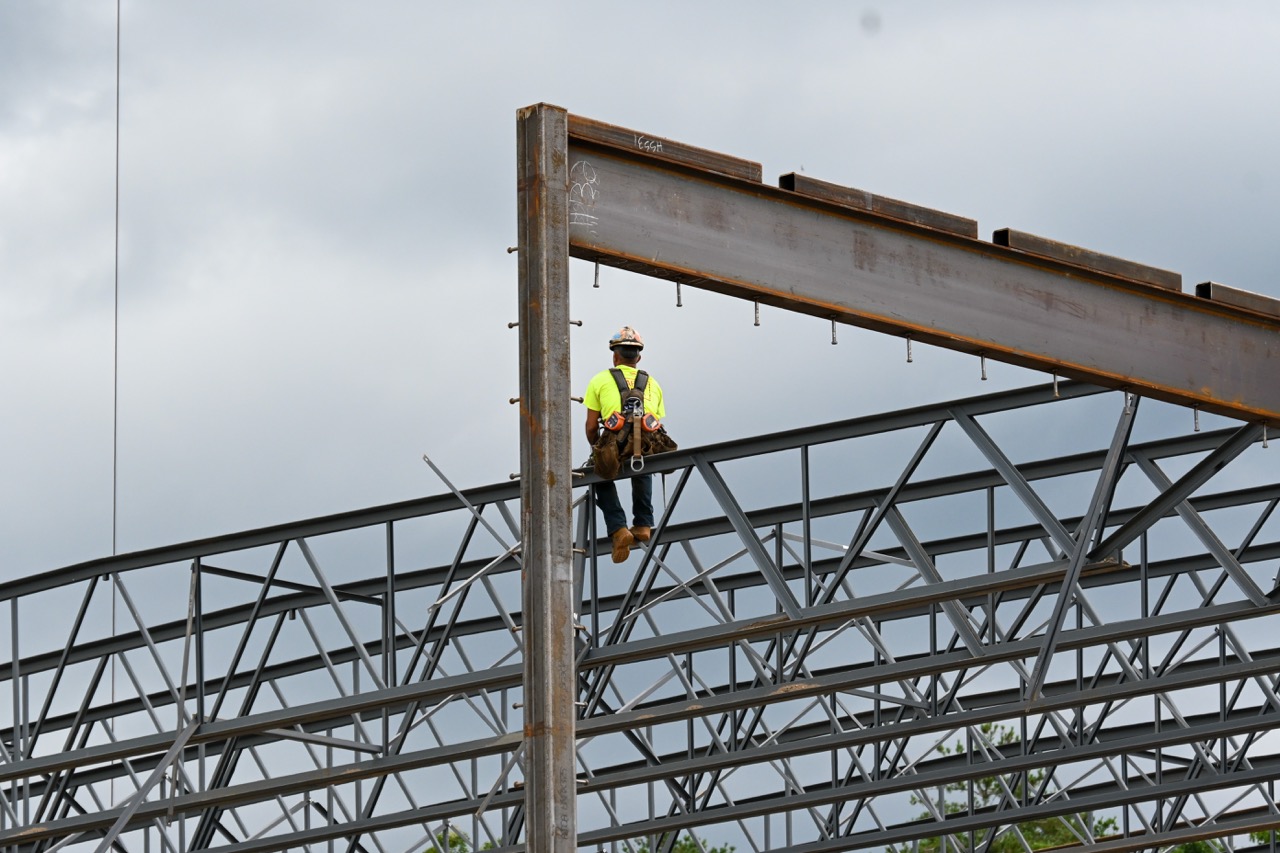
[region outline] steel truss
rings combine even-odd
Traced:
[[[745,850],[900,849],[946,835],[946,849],[1026,849],[1031,835],[1055,826],[1063,837],[1109,850],[1151,849],[1211,837],[1232,848],[1277,823],[1275,779],[1280,772],[1276,566],[1280,558],[1280,488],[1258,426],[1138,439],[1164,420],[1138,417],[1138,399],[1080,384],[1061,384],[956,401],[673,453],[653,460],[662,511],[652,542],[620,567],[610,563],[584,478],[576,489],[578,844],[585,849],[667,848],[678,832]],[[7,651],[0,673],[0,850],[421,851],[450,836],[517,851],[525,840],[519,484],[501,484],[81,564],[0,585]],[[1046,455],[1030,424],[1089,423],[1052,443],[1078,445],[1069,455]]]

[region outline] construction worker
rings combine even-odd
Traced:
[[[587,410],[585,429],[588,441],[594,448],[602,433],[631,412],[623,412],[624,406],[622,385],[641,393],[631,393],[632,398],[643,397],[643,415],[660,420],[665,414],[662,389],[658,382],[637,368],[644,345],[642,337],[631,327],[624,326],[608,340],[614,367],[600,372],[592,378],[583,399]],[[612,542],[612,558],[615,563],[625,562],[633,544],[649,541],[654,520],[652,501],[652,476],[642,474],[631,477],[633,526],[627,527],[626,516],[619,499],[616,485],[611,479],[594,485],[595,500],[604,514],[607,532]]]

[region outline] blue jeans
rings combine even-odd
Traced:
[[[619,499],[616,482],[606,481],[596,484],[593,488],[596,502],[604,514],[607,532],[610,536],[620,528],[627,527],[626,516]],[[654,515],[652,503],[652,475],[638,475],[631,478],[633,527],[652,527],[654,523]]]

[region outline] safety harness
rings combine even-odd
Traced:
[[[606,431],[613,433],[620,450],[629,446],[630,466],[633,473],[644,469],[644,454],[676,448],[667,436],[660,421],[654,416],[645,412],[644,394],[649,378],[647,371],[637,370],[634,385],[630,385],[623,371],[615,366],[609,371],[617,386],[621,402],[621,410],[610,414],[603,424]],[[661,433],[662,440],[657,442],[644,440],[647,434]]]

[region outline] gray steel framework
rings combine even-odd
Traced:
[[[663,477],[655,539],[622,567],[610,564],[583,478],[575,487],[576,843],[583,849],[665,848],[677,832],[744,850],[897,849],[944,836],[953,850],[1017,847],[1047,825],[1104,850],[1152,849],[1207,837],[1239,849],[1249,833],[1276,826],[1275,777],[1280,774],[1276,565],[1280,564],[1280,459],[1252,425],[1170,436],[1159,404],[1071,382],[978,397],[681,451],[649,463]],[[525,848],[529,741],[524,730],[520,485],[512,482],[65,567],[0,584],[5,649],[0,675],[0,850],[420,851],[451,835],[507,851]]]
[[[568,254],[676,280],[685,283],[748,299],[769,304],[830,319],[834,344],[838,321],[905,336],[909,350],[913,338],[976,354],[1001,360],[1067,375],[1197,408],[1204,408],[1260,424],[1242,431],[1176,484],[1164,483],[1165,503],[1149,508],[1150,518],[1183,501],[1207,471],[1225,464],[1269,424],[1280,425],[1280,385],[1273,381],[1280,352],[1280,302],[1205,282],[1193,296],[1181,294],[1182,276],[1006,228],[997,230],[990,244],[978,240],[977,222],[794,174],[781,176],[778,189],[762,185],[759,164],[575,116],[554,105],[540,104],[519,111],[522,141],[534,123],[540,130],[536,150],[525,144],[518,153],[520,206],[521,300],[540,306],[537,340],[521,332],[522,408],[544,416],[520,435],[525,481],[556,483],[565,466],[544,464],[567,454],[571,425],[561,397],[548,396],[549,380],[568,377],[569,347],[564,315],[569,301]],[[972,418],[958,412],[953,417],[1012,487],[1069,563],[1025,692],[1029,703],[1041,697],[1066,610],[1086,562],[1117,552],[1140,526],[1136,521],[1102,542],[1103,524],[1133,421],[1133,407],[1126,405],[1083,519],[1074,536],[1058,523]],[[541,502],[528,517],[524,545],[526,576],[539,591],[564,555],[543,547],[552,538],[566,541],[571,520],[563,502]],[[699,461],[697,468],[790,620],[799,619],[800,607],[714,468]],[[528,632],[527,687],[540,686],[532,674],[561,668],[570,605],[562,599]],[[527,793],[531,853],[564,849],[538,840],[563,834],[564,797],[535,782]],[[932,584],[942,580],[931,559],[901,515],[892,508],[878,518],[897,536],[917,571]],[[532,739],[530,776],[540,779],[573,759],[568,741],[548,751],[537,736]],[[1265,604],[1262,590],[1210,535],[1202,537],[1252,603]],[[956,602],[941,605],[963,645],[975,656],[983,655],[983,642]],[[536,736],[545,717],[531,703],[525,731]],[[527,382],[530,365],[546,371],[537,382]],[[1153,481],[1165,475],[1139,459]],[[935,815],[947,814],[941,792]]]

